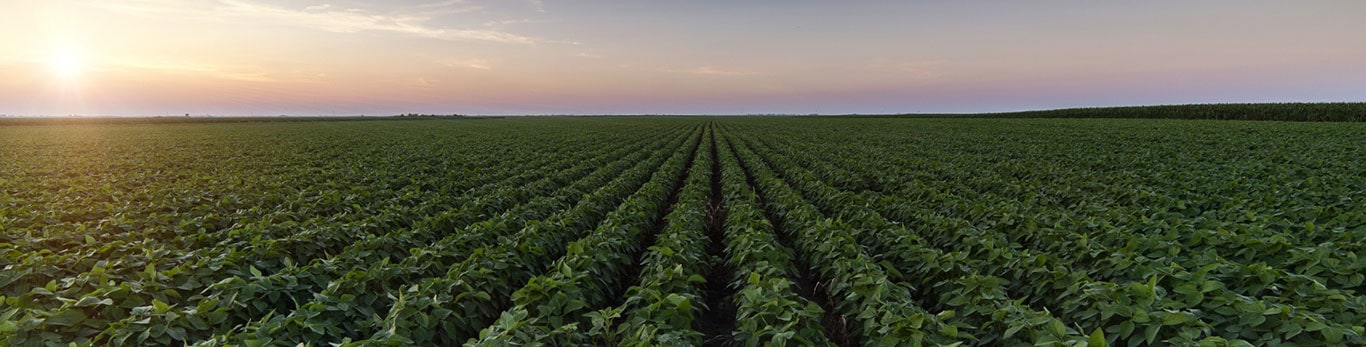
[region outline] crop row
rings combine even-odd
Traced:
[[[0,335],[7,344],[23,344],[27,341],[83,341],[96,334],[146,344],[191,340],[204,334],[231,329],[243,319],[258,320],[261,307],[292,308],[309,300],[287,300],[294,295],[265,294],[242,297],[233,283],[267,287],[261,291],[322,291],[331,281],[382,255],[400,261],[411,251],[457,234],[458,227],[502,214],[505,221],[559,209],[558,205],[576,200],[593,180],[583,181],[588,169],[600,169],[595,177],[613,177],[623,165],[640,163],[637,157],[622,158],[627,152],[644,153],[639,145],[617,147],[613,152],[562,151],[582,147],[586,138],[590,148],[621,140],[609,138],[561,136],[541,145],[575,156],[534,155],[523,165],[493,165],[489,162],[445,161],[453,151],[439,149],[436,156],[411,155],[393,152],[411,150],[411,129],[393,129],[409,132],[393,131],[358,149],[373,158],[347,162],[327,161],[329,166],[353,166],[386,186],[375,186],[363,181],[355,188],[404,192],[402,199],[375,200],[379,195],[345,193],[345,199],[313,200],[307,193],[291,196],[307,204],[279,203],[276,207],[297,214],[288,220],[250,218],[251,211],[236,211],[235,224],[211,226],[225,231],[186,233],[181,237],[139,240],[142,254],[112,256],[110,252],[79,254],[24,252],[14,248],[0,247],[1,252],[40,260],[32,265],[7,263],[3,279],[17,291],[0,297],[0,316],[6,321]],[[324,185],[295,181],[308,189],[321,189],[331,196],[339,193],[333,183],[339,173],[358,171],[324,170]],[[382,168],[364,167],[370,162],[395,164],[389,170],[407,171],[411,176],[386,177]],[[491,158],[537,148],[520,144],[487,152]],[[223,235],[216,247],[196,247],[180,241],[192,239],[202,245],[209,235]],[[302,143],[310,146],[346,138],[373,138],[376,134],[354,137],[332,132],[328,140]],[[555,200],[543,195],[570,182],[577,186]],[[311,172],[308,167],[285,165],[264,171]],[[474,171],[441,172],[452,162],[464,167],[483,166]],[[338,211],[314,210],[321,203],[347,206]],[[530,209],[507,210],[524,204],[546,207],[529,214]],[[66,265],[41,256],[58,256],[77,261]],[[337,151],[317,151],[320,157],[337,158]],[[412,261],[429,271],[439,263]],[[302,268],[327,269],[295,277]],[[675,124],[665,133],[678,133],[684,124]],[[658,131],[634,132],[639,140]],[[470,141],[490,144],[489,138],[473,137]],[[129,249],[129,243],[99,249]],[[624,159],[604,168],[607,158]],[[45,284],[26,274],[49,277]],[[287,234],[271,234],[270,230],[295,230]],[[292,222],[309,215],[308,223]],[[262,226],[251,237],[252,225]],[[138,256],[139,266],[128,266]],[[286,196],[267,192],[261,196]],[[461,177],[475,171],[477,176]]]
[[[282,124],[85,125],[69,128],[0,129],[0,144],[35,152],[31,159],[0,152],[0,204],[0,254],[0,345],[187,345],[206,346],[601,345],[632,346],[746,345],[878,346],[959,345],[1145,346],[1354,345],[1366,343],[1363,287],[1366,183],[1355,124],[1185,121],[843,118],[631,118],[593,117]],[[169,144],[163,152],[141,150],[153,144]]]
[[[649,216],[646,206],[657,206],[664,203],[656,195],[670,193],[668,187],[676,182],[691,152],[682,148],[663,152],[669,157],[662,165],[646,165],[629,171],[573,208],[540,223],[531,223],[519,233],[495,245],[478,249],[463,261],[452,266],[444,276],[424,279],[400,292],[391,308],[368,332],[361,342],[396,344],[458,344],[473,336],[500,316],[511,305],[514,291],[532,278],[552,268],[551,261],[566,253],[583,252],[584,241],[570,242],[583,237],[635,226],[640,219]],[[276,331],[263,331],[251,338],[257,341],[270,339]],[[688,148],[696,148],[697,128],[688,135]]]
[[[902,191],[892,196],[864,193],[878,198],[866,201],[856,195],[835,191],[810,182],[851,182],[856,175],[819,160],[800,160],[829,174],[820,178],[789,168],[794,182],[805,182],[807,194],[828,201],[827,207],[877,206],[894,216],[919,216],[902,220],[924,230],[901,237],[902,247],[870,247],[875,252],[900,256],[909,264],[933,264],[944,269],[984,270],[1004,277],[1004,284],[1031,284],[1005,287],[1000,293],[1011,292],[1087,326],[1106,328],[1111,337],[1126,337],[1130,342],[1197,338],[1214,333],[1216,340],[1241,338],[1256,341],[1295,341],[1299,343],[1341,343],[1360,334],[1359,313],[1362,301],[1353,294],[1327,289],[1314,282],[1295,282],[1296,276],[1274,271],[1264,275],[1233,277],[1210,270],[1242,266],[1219,265],[1225,261],[1209,257],[1175,258],[1182,263],[1203,265],[1190,271],[1178,266],[1152,262],[1135,266],[1102,266],[1097,269],[1128,268],[1143,279],[1127,284],[1098,282],[1069,270],[1085,262],[1067,256],[1132,254],[1133,250],[1106,250],[1102,243],[1105,237],[1119,237],[1125,233],[1094,234],[1068,249],[1068,244],[1055,241],[1035,243],[1028,240],[1039,235],[1020,230],[1000,231],[999,227],[985,230],[934,211],[933,206],[963,206],[965,201],[936,201],[929,204],[903,200],[902,196],[926,196],[926,192]],[[1296,294],[1291,297],[1248,296],[1247,288],[1279,287]],[[858,158],[825,158],[850,167],[860,167]],[[1274,282],[1248,285],[1247,279],[1275,280]],[[928,247],[940,247],[952,253],[922,250]],[[916,235],[930,236],[934,244],[919,239]],[[935,279],[920,284],[941,287]],[[788,153],[813,153],[809,150],[790,150]],[[987,202],[1005,197],[980,197]],[[1078,245],[1092,250],[1075,250]],[[874,175],[892,170],[872,171]],[[946,300],[963,298],[956,294]]]
[[[207,311],[200,307],[197,312],[225,312],[230,314],[228,328],[250,320],[243,333],[284,325],[311,327],[333,326],[336,331],[355,331],[351,326],[360,324],[393,303],[388,293],[413,280],[440,275],[452,263],[460,260],[472,250],[492,243],[518,229],[527,221],[544,218],[560,208],[576,202],[589,189],[603,183],[656,150],[625,147],[621,151],[586,161],[567,160],[574,166],[533,184],[493,194],[494,201],[512,201],[488,206],[499,209],[489,209],[476,205],[442,214],[412,230],[398,230],[387,235],[362,240],[330,259],[264,276],[231,279],[214,284],[207,291],[209,298],[234,298],[228,302],[218,302],[219,309]],[[617,157],[629,151],[636,151],[621,161]]]
[[[502,312],[496,322],[479,332],[475,345],[494,345],[532,343],[584,343],[577,327],[590,325],[588,312],[607,305],[621,294],[630,277],[628,273],[650,237],[659,232],[666,220],[666,210],[678,197],[685,181],[694,182],[685,178],[696,165],[695,155],[703,142],[700,134],[690,150],[682,151],[659,171],[647,186],[623,204],[592,232],[568,245],[568,253],[550,264],[548,273],[531,278],[511,295],[512,307]]]
[[[295,247],[280,247],[276,240],[262,240],[245,252],[224,251],[214,256],[200,257],[163,272],[147,271],[144,276],[119,283],[100,277],[107,273],[98,268],[91,274],[97,279],[80,282],[91,282],[100,287],[89,293],[76,293],[80,299],[67,301],[58,309],[42,312],[58,318],[51,321],[30,319],[38,333],[86,336],[109,322],[115,322],[105,332],[122,339],[148,332],[141,340],[163,342],[193,338],[187,331],[203,333],[206,326],[232,326],[236,317],[230,309],[252,303],[247,308],[267,308],[283,306],[290,297],[269,286],[260,291],[251,290],[245,295],[238,291],[225,294],[212,288],[241,283],[244,276],[230,277],[208,288],[207,295],[193,295],[184,299],[180,293],[193,293],[212,283],[199,278],[212,278],[220,270],[247,272],[252,280],[261,279],[260,260],[281,257],[280,252],[290,252],[296,255],[300,252],[297,242],[287,243]],[[501,209],[516,201],[515,197],[530,195],[507,191],[500,194],[483,195],[463,205],[467,218],[475,217]],[[265,284],[286,282],[296,287],[309,288],[309,284],[326,283],[325,276],[311,277],[306,270],[303,276],[287,270],[286,277],[271,275],[286,281],[251,281]],[[347,233],[325,230],[309,240],[306,234],[285,239],[311,242],[316,245],[347,242]],[[389,246],[391,242],[363,242],[344,248],[351,250],[385,251],[372,245]],[[531,192],[544,188],[553,181],[544,180],[518,189]],[[148,308],[181,306],[180,312],[158,312]],[[330,268],[313,264],[333,264],[327,261],[311,263],[305,269]],[[409,232],[409,245],[426,243],[420,238],[414,238]],[[231,269],[232,264],[245,264],[246,270]],[[262,289],[260,284],[245,283],[251,289]],[[287,264],[286,269],[295,270],[301,269]],[[394,243],[399,251],[408,248]],[[573,159],[567,158],[562,163],[572,163]],[[248,310],[247,318],[257,313]],[[290,253],[284,253],[286,264]],[[61,329],[80,329],[75,332]],[[384,240],[371,238],[364,241]],[[392,234],[404,235],[401,231]],[[347,265],[359,264],[362,260]]]

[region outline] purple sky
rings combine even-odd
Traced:
[[[1059,1],[1001,2],[935,1],[384,1],[140,0],[130,1],[47,1],[0,2],[0,46],[0,115],[163,115],[184,114],[249,115],[382,115],[413,112],[482,114],[839,113],[973,112],[1094,106],[1236,102],[1366,101],[1366,1],[1155,1],[1133,2]]]

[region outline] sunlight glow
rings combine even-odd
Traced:
[[[49,58],[47,62],[51,71],[56,78],[63,82],[70,82],[78,79],[85,69],[84,63],[81,56],[73,50],[69,49],[62,49],[57,51]]]

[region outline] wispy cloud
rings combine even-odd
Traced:
[[[455,59],[445,61],[444,64],[449,67],[468,68],[482,70],[491,70],[492,66],[487,60],[481,59]]]
[[[223,13],[229,15],[272,19],[285,24],[307,27],[334,32],[347,33],[370,31],[389,32],[445,40],[470,40],[525,44],[534,44],[537,40],[528,37],[500,31],[483,29],[458,29],[433,26],[428,24],[431,18],[429,15],[391,15],[375,14],[359,10],[336,10],[328,8],[313,11],[305,10],[297,10],[237,0],[223,0]]]
[[[903,72],[922,77],[939,77],[944,73],[943,66],[947,61],[943,60],[927,60],[923,61],[910,61],[891,65],[892,70]]]
[[[466,29],[442,26],[432,23],[435,16],[478,11],[480,7],[466,4],[462,1],[448,1],[415,6],[390,13],[382,13],[352,8],[340,8],[331,4],[318,4],[299,9],[241,0],[220,0],[214,8],[207,8],[174,1],[154,0],[139,0],[117,3],[96,3],[100,8],[144,15],[186,15],[208,19],[237,20],[250,19],[340,33],[373,32],[384,32],[451,41],[484,41],[517,44],[537,44],[538,39],[490,28]]]
[[[438,2],[421,4],[408,8],[414,12],[419,12],[429,16],[449,14],[454,14],[476,12],[484,10],[482,6],[471,5],[466,0],[448,0]]]
[[[731,69],[725,69],[712,66],[703,66],[694,68],[682,70],[669,70],[672,72],[688,73],[688,74],[712,76],[740,76],[757,75],[761,74],[759,71]]]
[[[528,18],[522,18],[520,19],[511,19],[503,20],[487,21],[483,23],[483,26],[489,28],[503,28],[513,24],[520,24],[531,23],[535,21]]]
[[[466,5],[466,1],[462,0],[448,0],[444,1],[436,2],[420,4],[412,7],[418,9],[441,9],[448,8],[456,6],[462,6]]]
[[[180,14],[186,14],[199,11],[193,11],[185,5],[173,1],[155,0],[131,0],[133,1],[111,2],[97,2],[92,5],[98,8],[139,15],[157,15]]]
[[[322,73],[303,71],[270,71],[256,67],[248,66],[229,66],[169,61],[119,61],[111,64],[113,68],[122,70],[151,71],[162,73],[183,74],[195,75],[227,80],[250,82],[306,82],[315,81],[323,77]]]

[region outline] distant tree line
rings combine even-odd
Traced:
[[[1366,103],[1244,103],[1242,104],[1203,104],[1086,108],[975,114],[958,116],[996,118],[1138,118],[1183,119],[1253,120],[1350,122],[1359,122],[1366,121]]]
[[[466,115],[458,114],[426,114],[410,113],[405,114],[396,115],[396,117],[402,117],[419,118],[417,117],[426,118],[445,118],[466,117]]]

